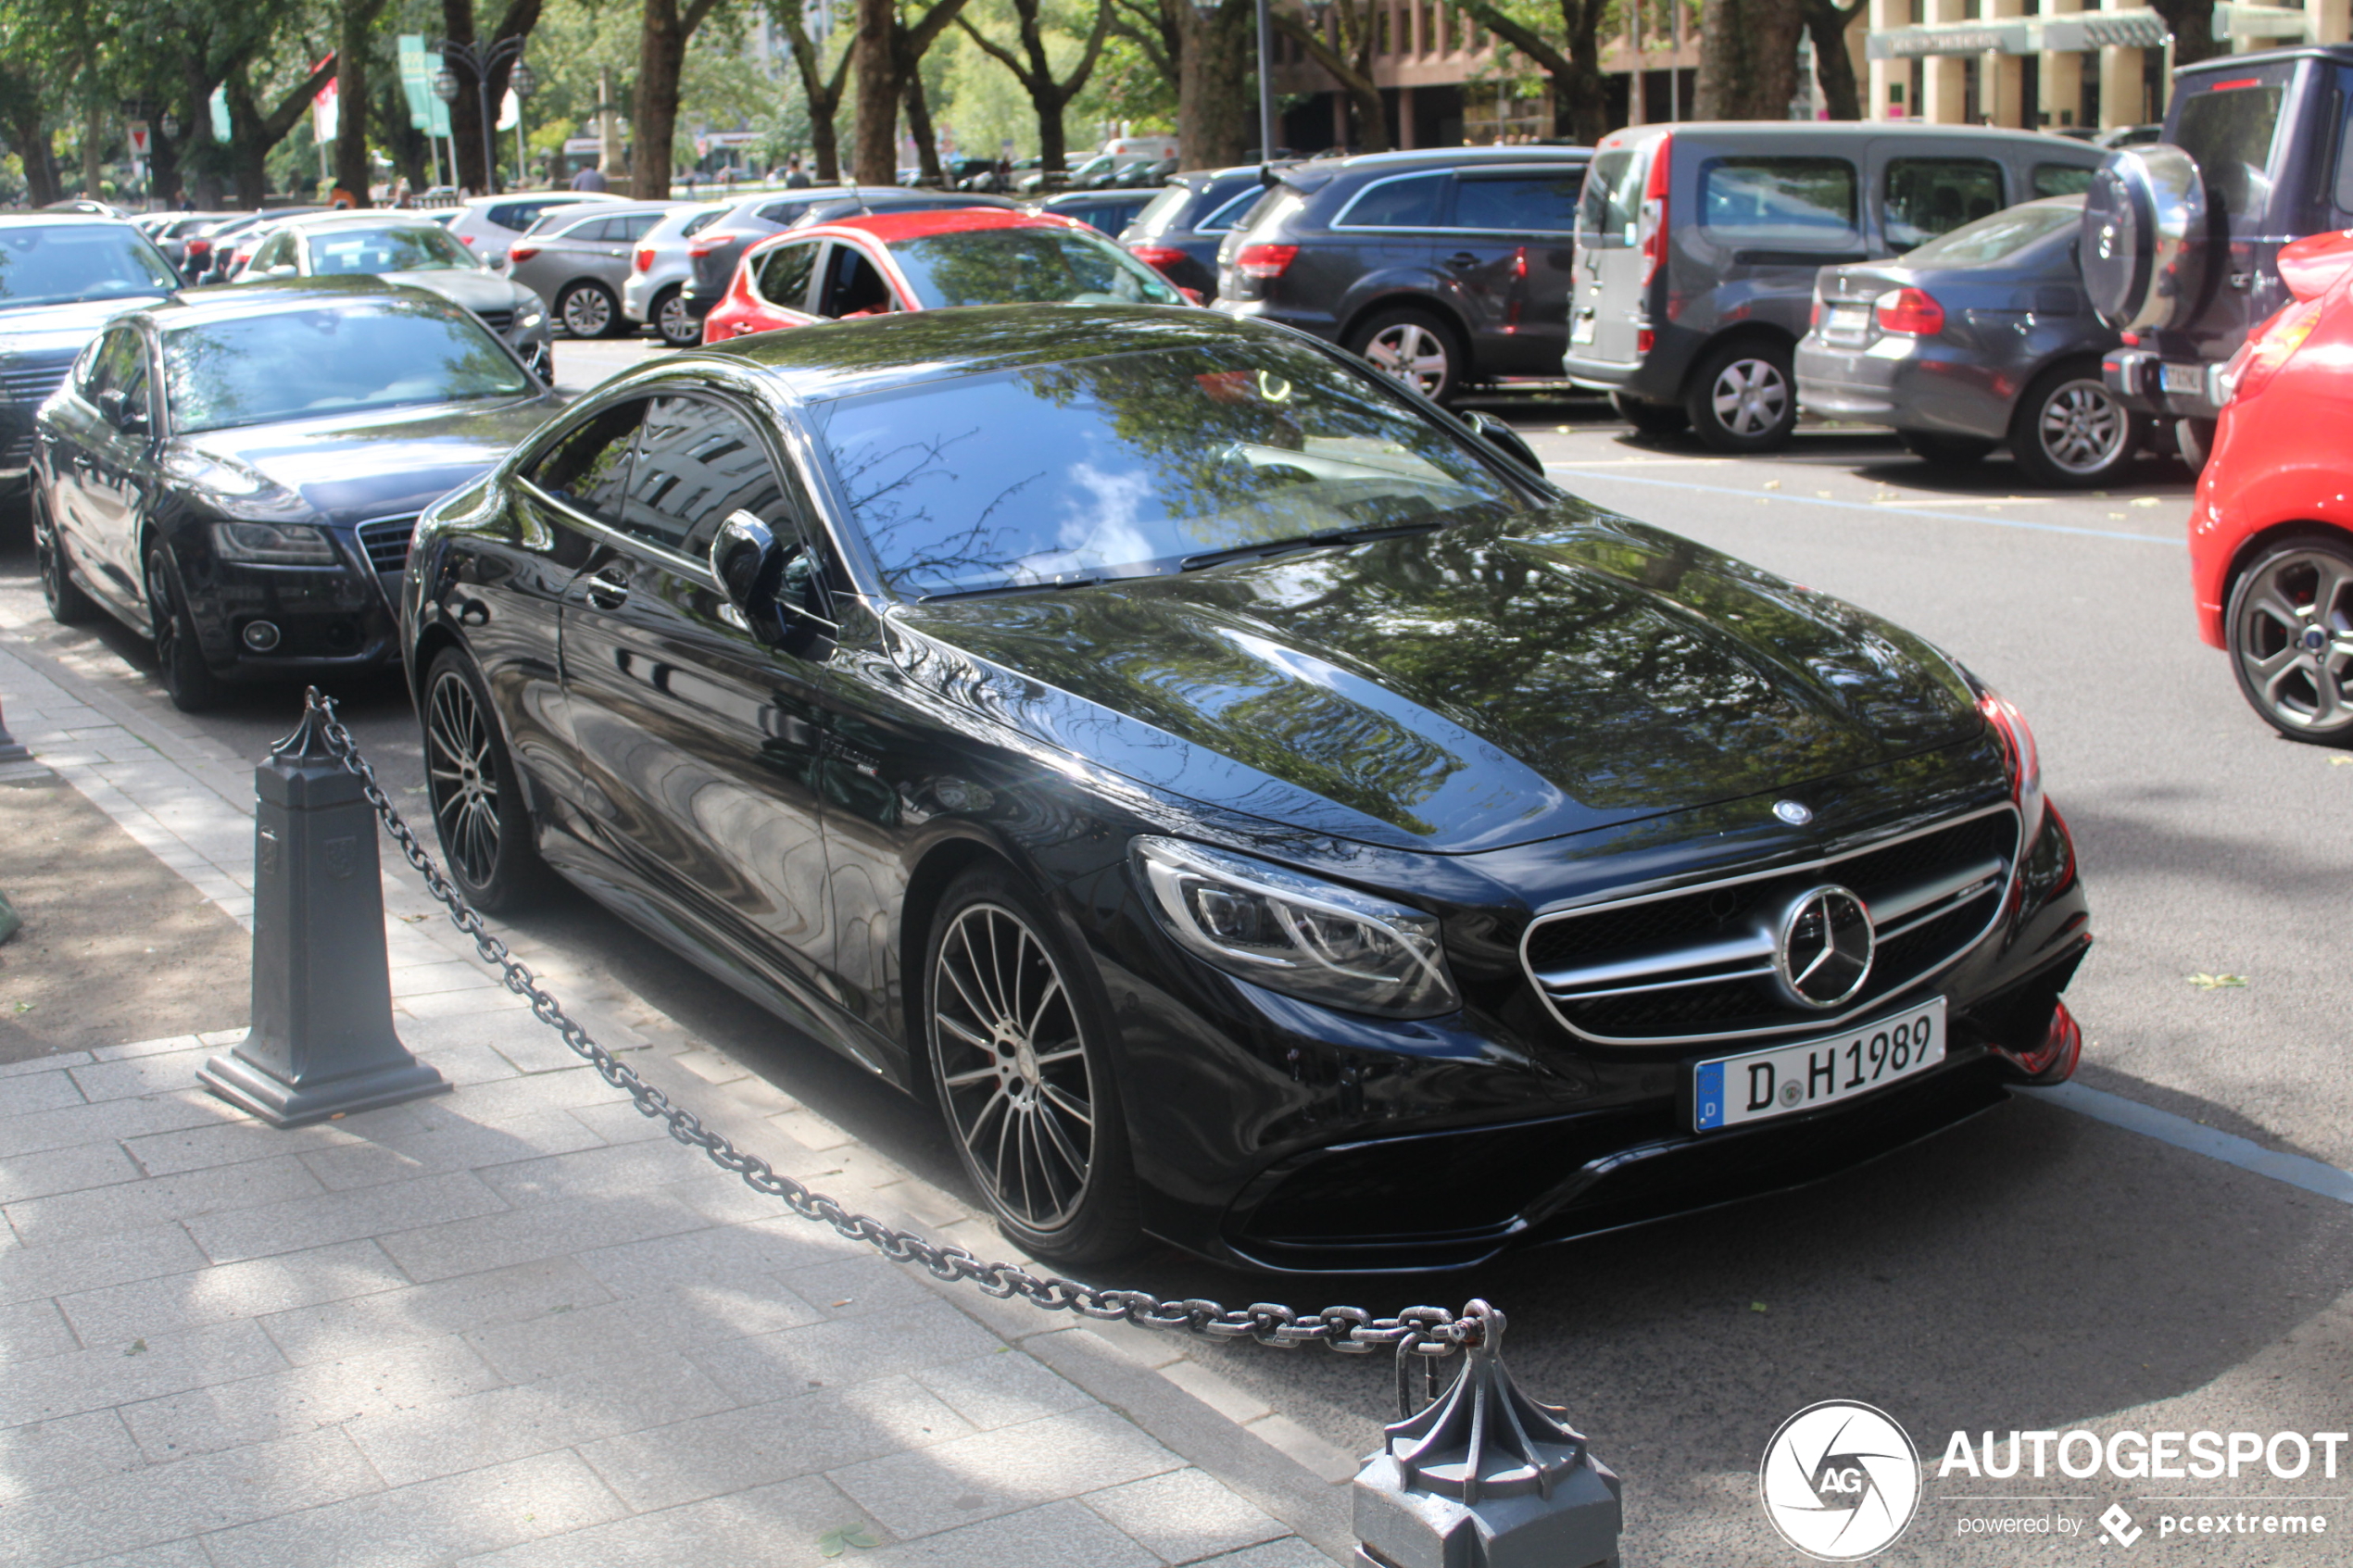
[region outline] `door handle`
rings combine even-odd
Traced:
[[[624,605],[629,596],[629,588],[625,580],[608,568],[589,578],[585,589],[585,596],[591,605],[602,609],[615,609]]]
[[[1446,258],[1445,265],[1454,270],[1464,270],[1476,265],[1480,258],[1475,254],[1465,251],[1456,253]]]

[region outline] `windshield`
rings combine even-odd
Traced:
[[[1519,496],[1465,444],[1382,382],[1353,372],[1306,345],[1270,344],[1138,353],[968,377],[844,398],[820,410],[821,437],[857,521],[893,592],[924,596],[1173,570],[1192,558],[1344,533],[1429,526],[1519,511]]]
[[[1907,268],[1969,267],[1994,264],[2057,232],[2076,230],[2082,220],[2082,202],[2072,201],[2022,205],[1965,225],[1908,253],[1902,264]]]
[[[472,317],[435,301],[390,299],[190,323],[168,330],[161,340],[167,395],[176,429],[191,433],[296,419],[351,409],[528,395],[535,389],[523,371]]]
[[[179,286],[180,280],[151,242],[128,224],[94,223],[86,225],[31,224],[0,230],[0,310],[86,301],[162,296]]]
[[[374,275],[388,272],[480,269],[472,253],[447,231],[436,226],[419,224],[380,228],[340,228],[314,232],[308,238],[314,275],[362,274]]]
[[[1056,228],[978,230],[902,241],[890,247],[919,305],[926,308],[973,305],[1030,303],[1179,304],[1182,296],[1150,269],[1096,234]]]

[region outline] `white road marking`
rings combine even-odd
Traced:
[[[2353,1173],[2305,1156],[2283,1153],[2178,1115],[2079,1084],[2070,1083],[2045,1088],[2024,1088],[2020,1093],[2297,1188],[2353,1205]]]

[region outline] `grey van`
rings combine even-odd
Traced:
[[[1562,368],[1574,383],[1611,393],[1617,411],[1641,432],[1664,435],[1689,426],[1717,450],[1758,453],[1784,445],[1798,416],[1792,358],[1806,329],[1819,268],[1886,259],[2022,200],[2083,192],[2106,155],[2088,144],[2033,132],[1941,125],[1719,121],[1629,128],[1604,137],[1596,151],[1577,216],[1569,339]]]

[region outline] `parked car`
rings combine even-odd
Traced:
[[[633,269],[635,248],[678,204],[662,202],[609,206],[599,203],[592,212],[574,207],[559,208],[547,215],[507,248],[508,274],[514,282],[534,292],[571,336],[583,339],[607,337],[628,330],[629,322],[622,308],[621,293]]]
[[[429,290],[472,311],[544,381],[552,381],[551,325],[546,307],[534,290],[488,270],[484,259],[455,242],[442,226],[391,212],[346,211],[316,214],[277,224],[259,244],[237,280],[240,283],[280,279],[366,275]]]
[[[553,411],[556,400],[474,316],[434,294],[359,276],[269,282],[148,305],[119,319],[78,358],[67,388],[40,411],[35,455],[34,550],[50,614],[68,624],[105,612],[154,642],[161,684],[177,707],[195,711],[218,702],[227,683],[363,673],[396,658],[394,592],[416,515],[426,503],[475,477]]]
[[[238,217],[208,230],[211,243],[207,256],[207,271],[190,281],[206,285],[233,282],[241,273],[262,240],[278,225],[295,218],[326,210],[316,206],[270,209]]]
[[[842,186],[811,188],[759,196],[740,205],[689,242],[688,254],[694,270],[682,294],[687,311],[699,322],[729,292],[740,259],[750,244],[780,230],[870,213],[926,211],[970,207],[1018,210],[1017,203],[1002,196],[895,188]]]
[[[1105,190],[1064,193],[1034,203],[1031,209],[1083,221],[1108,236],[1117,238],[1149,203],[1150,195],[1138,192]]]
[[[1644,433],[1664,434],[1691,426],[1709,446],[1723,452],[1770,452],[1787,444],[1798,415],[1792,360],[1806,327],[1819,268],[1889,260],[1973,220],[2031,198],[2082,192],[2105,155],[2082,142],[2029,132],[1940,124],[1692,122],[1616,131],[1601,141],[1576,228],[1577,290],[1563,370],[1577,384],[1610,393],[1618,414]]]
[[[1108,182],[1111,186],[1123,189],[1154,189],[1165,183],[1177,170],[1180,160],[1173,156],[1153,160],[1132,163],[1116,171]]]
[[[150,215],[140,226],[177,270],[184,271],[189,260],[190,241],[229,215],[219,212],[170,212]]]
[[[2126,333],[2125,345],[2108,358],[2108,385],[2127,408],[2177,421],[2177,446],[2194,465],[2205,458],[2223,399],[2215,378],[2256,325],[2291,303],[2274,259],[2283,246],[2305,236],[2353,227],[2353,161],[2340,160],[2340,145],[2353,121],[2345,89],[2353,82],[2353,46],[2329,44],[2222,55],[2178,69],[2160,144],[2126,148],[2112,155],[2090,194],[2083,218],[2082,256],[2087,289],[2102,318]]]
[[[1060,175],[1044,170],[1042,164],[1014,179],[1013,189],[1024,194],[1034,195],[1055,190],[1088,190],[1109,184],[1117,174],[1128,169],[1148,166],[1160,160],[1161,154],[1146,152],[1120,152],[1104,151],[1068,165]]]
[[[669,357],[609,383],[420,521],[403,615],[426,757],[447,867],[470,898],[510,908],[549,865],[648,933],[888,1081],[932,1095],[975,1186],[1025,1250],[1075,1262],[1119,1254],[1143,1233],[1249,1267],[1316,1273],[1470,1266],[1515,1245],[1615,1228],[1812,1179],[1929,1135],[2073,1067],[2081,1038],[2059,997],[2089,942],[2085,894],[2019,713],[1926,642],[1834,599],[1561,495],[1499,421],[1466,425],[1327,344],[1209,311],[1028,306],[896,315]]]
[[[2290,243],[2278,251],[2274,264],[2292,302],[2253,332],[2216,378],[2222,404],[2210,458],[2200,475],[2188,529],[2199,634],[2211,646],[2227,650],[2242,693],[2259,716],[2291,738],[2332,746],[2353,746],[2353,501],[2348,501],[2347,432],[2353,422],[2353,233],[2334,232]]]
[[[864,316],[979,305],[1041,303],[1183,305],[1182,295],[1164,279],[1085,224],[1051,215],[966,208],[847,219],[774,236],[745,254],[728,297],[704,320],[705,343],[718,344],[747,334]]]
[[[1826,267],[1817,276],[1812,328],[1795,351],[1795,381],[1802,411],[1840,420],[1894,427],[1914,454],[1937,464],[1973,463],[2006,441],[2019,467],[2038,484],[2085,486],[2108,483],[2131,463],[2141,421],[2102,385],[2101,356],[2118,346],[2119,336],[2090,312],[2076,256],[2083,196],[2070,194],[2026,203],[1956,229],[1891,262]]]
[[[1340,344],[1436,399],[1446,400],[1471,384],[1515,377],[1557,378],[1566,338],[1571,229],[1591,152],[1580,147],[1511,146],[1366,155],[1300,164],[1278,170],[1278,184],[1219,245],[1216,308],[1238,317],[1277,321]]]
[[[1217,295],[1217,249],[1223,240],[1266,193],[1259,165],[1237,168],[1179,174],[1155,194],[1119,237],[1131,253],[1159,270],[1175,283],[1196,292],[1205,301]]]
[[[1042,167],[1042,157],[1031,157],[1011,161],[1009,170],[1001,174],[993,168],[988,171],[971,176],[957,183],[960,190],[990,193],[1022,189],[1022,181]]]
[[[632,324],[652,325],[664,344],[674,349],[701,342],[701,322],[686,307],[682,294],[693,272],[688,243],[717,222],[731,209],[728,203],[674,208],[641,238],[633,250],[631,269],[622,286],[622,313]]]
[[[169,296],[181,286],[180,277],[151,241],[130,224],[72,213],[0,215],[0,496],[21,494],[30,469],[35,412],[65,379],[72,363],[110,318],[132,307]]]
[[[612,193],[560,191],[522,193],[465,198],[446,223],[446,231],[480,256],[484,265],[497,271],[505,268],[508,247],[549,212],[561,207],[590,203],[622,203],[627,199]]]

